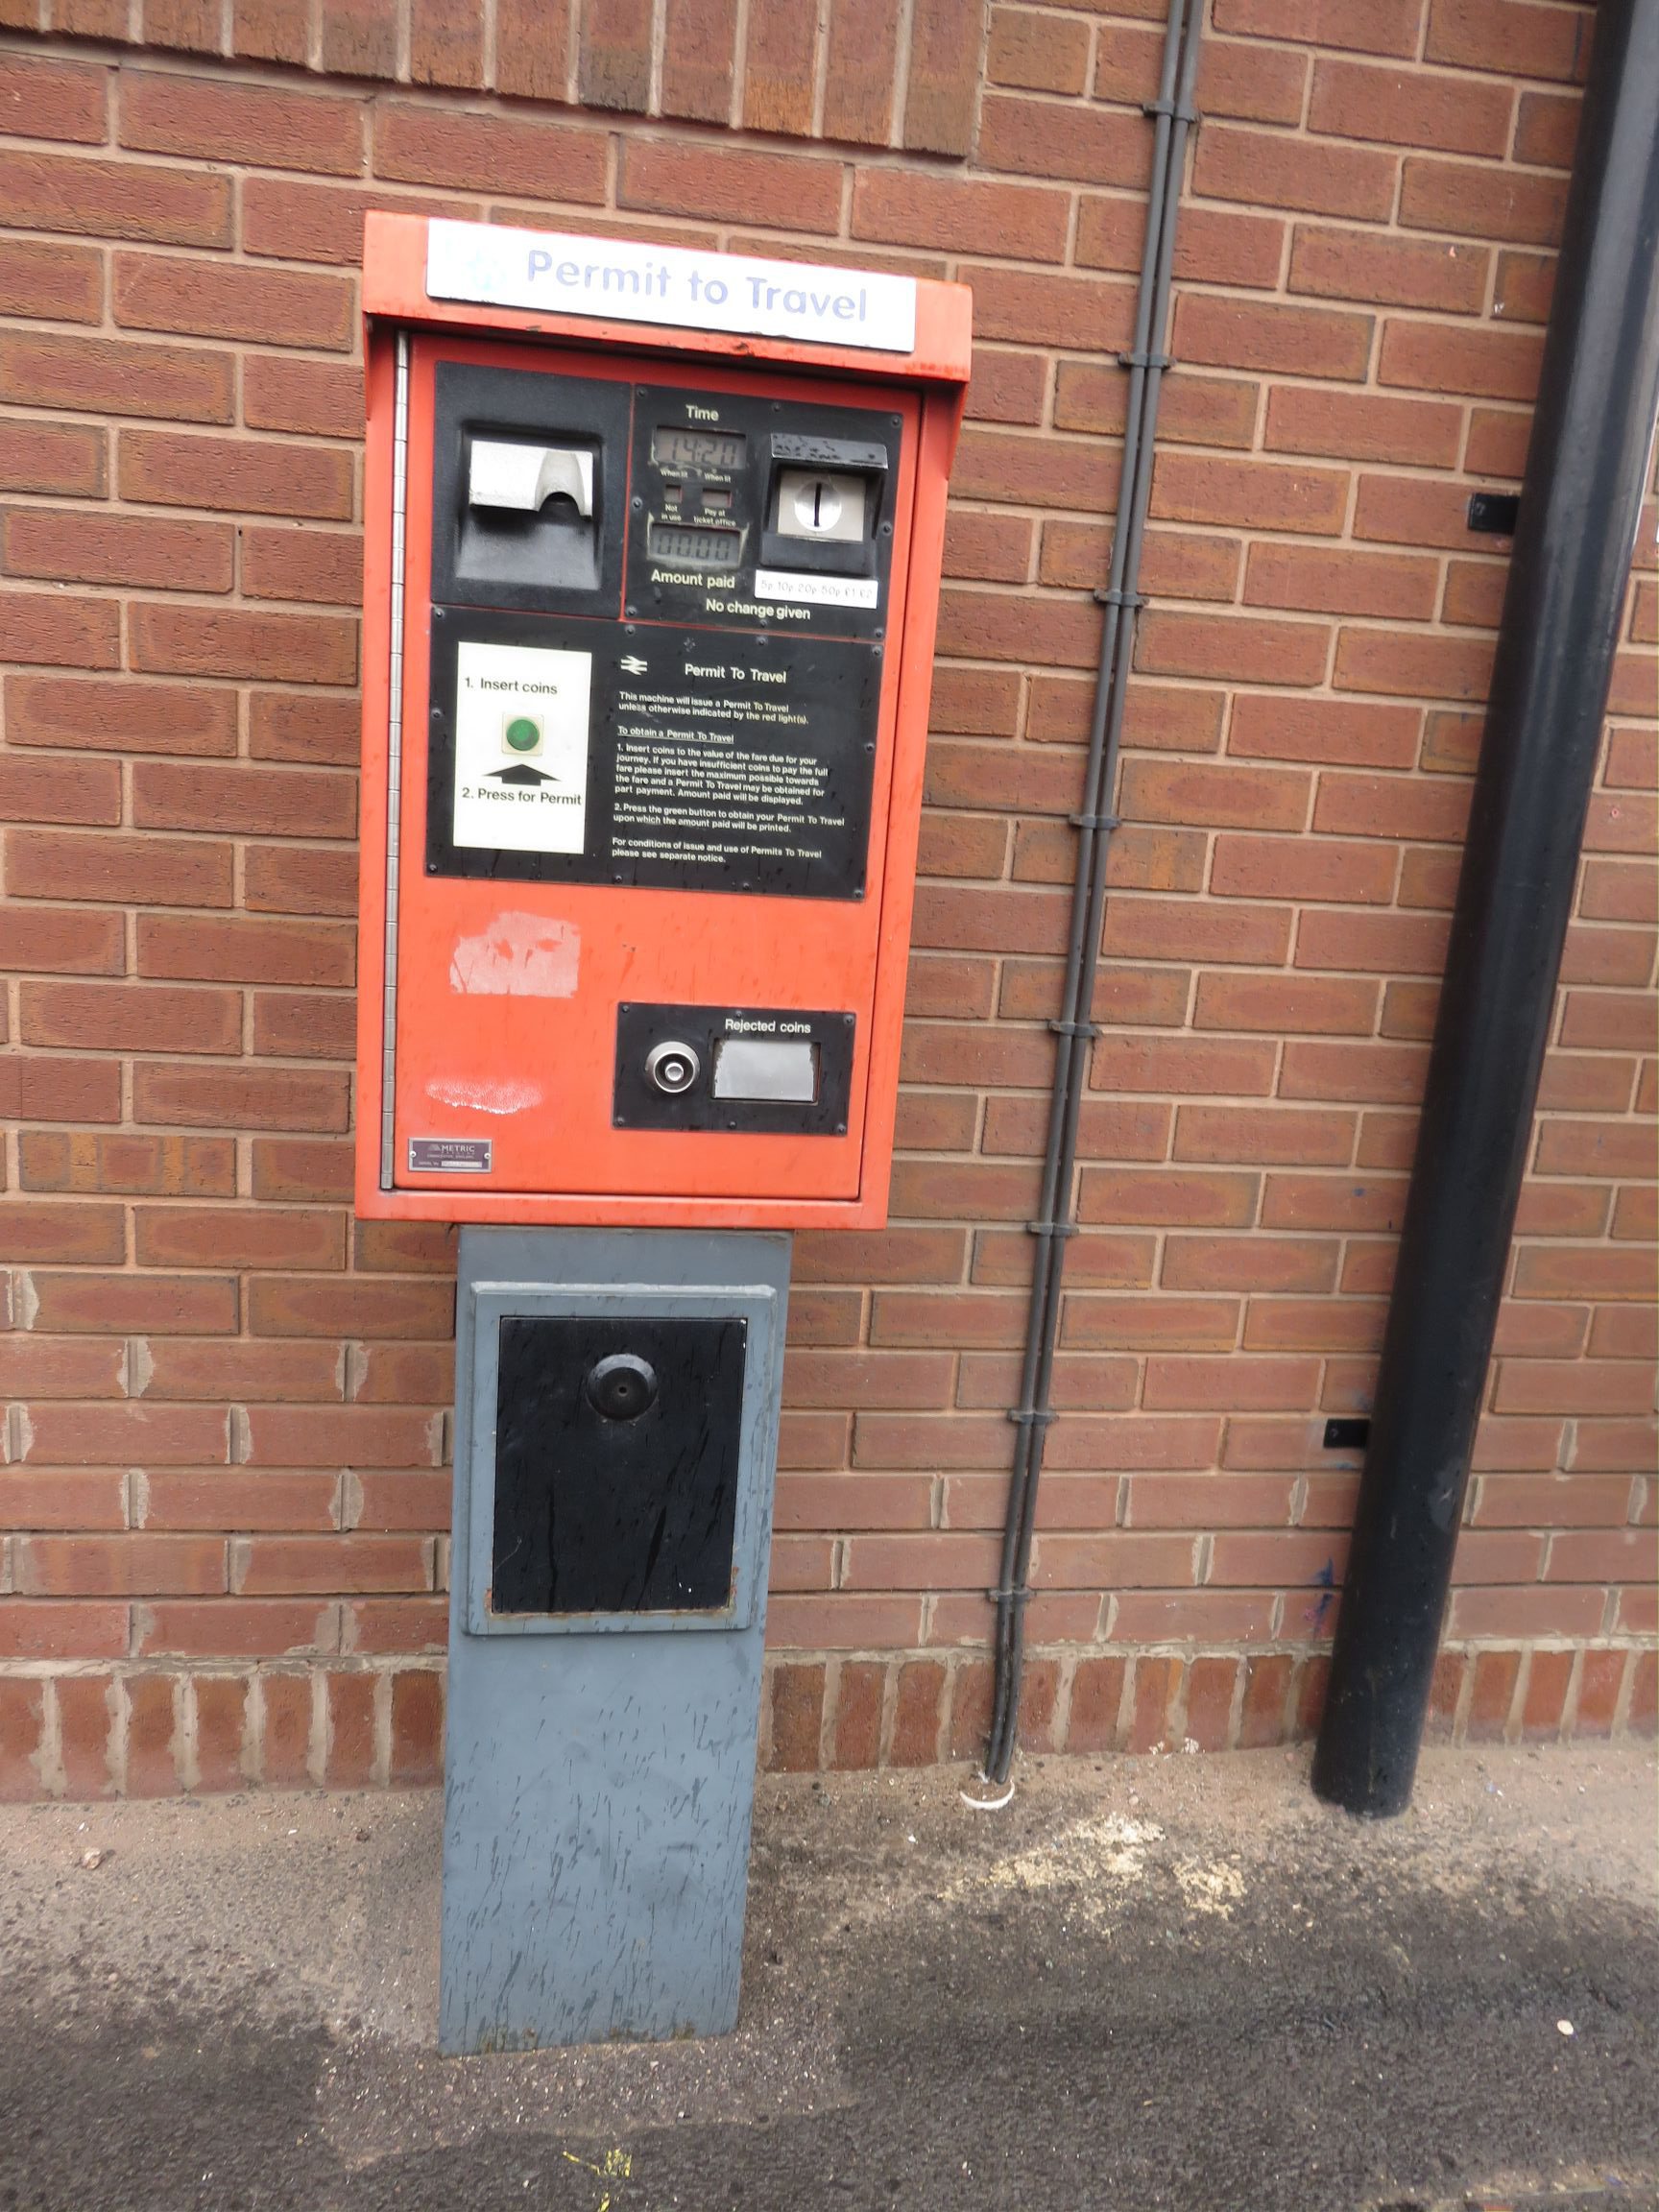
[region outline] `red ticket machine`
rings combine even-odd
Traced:
[[[791,1228],[879,1224],[885,1214],[947,483],[970,362],[967,291],[886,275],[372,213],[367,222],[368,423],[357,1211],[461,1221],[440,2043],[456,2052],[729,2028],[736,2009]]]
[[[357,1212],[494,1223],[769,1228],[880,1224],[885,1214],[948,477],[969,373],[970,298],[966,288],[884,275],[374,213],[367,218],[368,418]]]

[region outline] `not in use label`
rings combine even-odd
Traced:
[[[456,846],[552,854],[578,854],[584,850],[587,827],[589,730],[592,656],[587,652],[463,640],[458,649],[453,779],[453,841]]]

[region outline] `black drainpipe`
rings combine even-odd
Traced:
[[[1594,14],[1594,46],[1479,767],[1322,1727],[1311,1774],[1316,1793],[1358,1815],[1397,1815],[1410,1797],[1564,943],[1659,398],[1659,0],[1603,0]]]
[[[1019,1405],[1010,1414],[1017,1433],[996,1603],[994,1708],[984,1772],[992,1784],[1006,1781],[1016,1745],[1035,1508],[1047,1428],[1055,1416],[1049,1400],[1067,1238],[1075,1234],[1073,1188],[1077,1131],[1089,1063],[1088,1043],[1097,1032],[1091,1019],[1101,938],[1106,866],[1126,689],[1133,656],[1141,554],[1149,495],[1171,276],[1173,244],[1205,0],[1170,0],[1159,95],[1147,108],[1156,129],[1133,347],[1121,359],[1129,376],[1120,486],[1108,585],[1095,593],[1105,612],[1080,813],[1071,817],[1079,832],[1061,1015],[1054,1022],[1056,1057],[1038,1216],[1029,1226],[1037,1247]]]

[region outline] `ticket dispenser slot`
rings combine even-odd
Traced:
[[[595,611],[619,590],[628,429],[628,407],[615,383],[445,362],[435,370],[433,601],[544,613]]]

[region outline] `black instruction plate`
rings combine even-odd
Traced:
[[[880,680],[880,645],[856,639],[673,627],[434,608],[426,864],[429,875],[524,880],[580,881],[849,901],[864,895]]]

